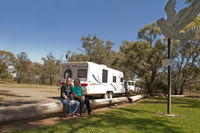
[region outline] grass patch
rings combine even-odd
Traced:
[[[29,84],[25,84],[13,82],[4,81],[0,81],[0,87],[7,88],[42,88],[46,89],[44,88],[50,89],[54,89],[59,87],[60,86],[55,86],[41,85]]]
[[[99,113],[86,118],[78,118],[71,120],[66,121],[60,124],[53,126],[48,126],[36,129],[31,130],[27,130],[15,131],[13,133],[54,133],[90,133],[94,132],[101,133],[134,133],[132,132],[139,133],[196,133],[200,133],[200,99],[196,98],[172,98],[172,113],[176,115],[176,117],[168,117],[162,114],[166,113],[167,107],[166,102],[166,98],[150,98],[152,99],[147,99],[140,103],[135,104],[124,108],[113,109],[108,111]]]

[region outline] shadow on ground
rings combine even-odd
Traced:
[[[54,96],[52,97],[46,97],[52,99],[60,100],[60,97],[58,96]]]
[[[4,90],[0,90],[0,96],[4,96],[9,97],[7,96],[16,97],[31,97],[29,96],[23,96],[10,93],[10,91]]]
[[[39,103],[38,101],[30,100],[25,101],[21,100],[3,100],[1,101],[0,102],[0,106],[18,106],[30,104],[34,104]]]
[[[189,97],[191,98],[186,97],[188,98],[181,97],[183,98],[172,98],[172,105],[175,104],[173,105],[178,105],[180,107],[196,108],[200,108],[200,100],[199,98],[191,97],[193,98]],[[142,101],[141,103],[150,104],[167,104],[167,98],[162,98],[158,97],[156,98],[149,98],[151,99],[147,101],[147,100]]]

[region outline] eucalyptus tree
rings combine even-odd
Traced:
[[[25,53],[27,52],[22,52],[19,54],[17,54],[17,61],[15,67],[16,74],[16,78],[18,83],[24,82],[28,82],[29,78],[30,78],[30,74],[29,72],[31,64],[32,63],[30,59],[29,59],[27,54]]]
[[[43,70],[41,77],[41,83],[44,84],[48,84],[50,85],[57,84],[59,79],[60,62],[60,60],[56,60],[52,53],[49,53],[47,56],[42,58],[43,62],[44,62],[43,65],[42,72]]]
[[[11,72],[12,72],[14,71],[10,71],[9,68],[14,67],[16,63],[16,58],[13,53],[6,51],[0,50],[0,79],[5,79],[3,80],[7,79],[11,79],[12,77]]]
[[[41,84],[41,79],[43,72],[43,65],[39,63],[35,62],[33,62],[30,67],[29,72],[29,83],[36,84]]]
[[[104,41],[100,39],[100,38],[95,35],[89,34],[90,35],[81,38],[82,44],[82,49],[78,49],[83,53],[80,54],[72,53],[70,57],[69,55],[69,61],[89,61],[94,62],[100,64],[104,64],[108,66],[112,66],[111,65],[114,59],[116,52],[112,49],[113,43],[110,41]]]
[[[200,30],[199,30],[192,40],[186,42],[188,43],[183,43],[179,42],[174,44],[173,53],[175,62],[173,63],[174,65],[174,69],[173,80],[175,85],[174,92],[176,94],[180,94],[182,95],[187,87],[194,83],[200,83],[199,75],[200,73]],[[187,31],[193,28],[194,27],[199,27],[200,29],[200,17],[196,17],[195,20],[184,28],[183,31]]]

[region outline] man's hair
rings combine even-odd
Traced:
[[[71,85],[72,85],[72,79],[70,78],[66,78],[66,84]]]
[[[72,81],[72,79],[70,78],[66,78],[66,83],[68,81]]]

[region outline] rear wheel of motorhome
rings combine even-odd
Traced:
[[[109,92],[108,94],[110,99],[114,98],[113,97],[113,92]]]

